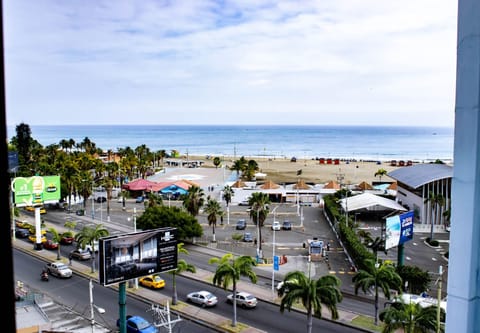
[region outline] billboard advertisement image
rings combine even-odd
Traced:
[[[11,188],[14,198],[14,204],[18,207],[33,206],[45,203],[57,203],[60,199],[61,194],[60,181],[60,176],[34,176],[30,177],[17,177],[12,180]]]
[[[386,234],[385,249],[393,248],[406,242],[413,238],[414,212],[410,211],[405,213],[387,218],[386,221]]]
[[[178,256],[177,251],[177,228],[159,228],[157,229],[149,230],[131,233],[115,236],[104,237],[99,239],[99,282],[105,286],[156,273],[168,271],[176,269]]]

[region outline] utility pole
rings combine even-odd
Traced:
[[[436,333],[440,333],[442,331],[440,330],[441,324],[441,305],[440,307],[441,301],[441,294],[442,284],[443,272],[443,268],[440,264],[439,269],[439,276],[437,294],[437,324]]]

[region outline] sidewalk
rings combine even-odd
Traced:
[[[231,318],[218,315],[198,307],[180,301],[176,306],[169,305],[171,309],[177,312],[182,316],[194,321],[199,321],[205,323],[213,329],[222,332],[239,332],[238,327],[234,328],[231,327]],[[237,285],[239,290],[243,290],[253,294],[260,300],[276,304],[280,304],[280,300],[274,292],[269,288],[241,280]],[[137,297],[141,299],[146,299],[151,302],[165,306],[167,302],[171,302],[171,295],[166,295],[141,287],[137,289],[131,288],[127,288],[128,295],[131,297]],[[57,251],[41,250],[35,250],[33,244],[22,240],[16,240],[12,242],[14,247],[25,252],[48,261],[56,261]],[[71,267],[77,274],[81,274],[87,277],[97,279],[98,273],[91,273],[91,266],[77,261],[72,261]],[[212,272],[197,268],[195,274],[186,272],[181,274],[184,276],[206,282],[211,282],[213,276]],[[343,325],[352,326],[351,322],[359,315],[352,312],[339,310],[339,318],[336,322]],[[293,270],[308,270],[303,260],[290,260],[281,267],[286,271]],[[201,246],[196,246],[196,251],[207,253],[213,257],[219,257],[226,253],[219,250]],[[267,265],[266,267],[258,266],[256,270],[260,276],[271,276],[271,265]],[[245,329],[241,330],[242,333],[260,333],[265,331],[247,325]],[[51,226],[61,232],[67,229],[62,226],[46,222],[47,228]],[[125,229],[114,223],[103,222],[105,226],[112,229]],[[326,320],[330,320],[330,314],[324,306],[322,309],[322,319]],[[34,224],[33,217],[24,215],[20,218]],[[358,328],[359,332],[370,332],[372,331]],[[66,263],[68,263],[68,258],[61,258]],[[122,232],[127,232],[127,230],[118,230]]]

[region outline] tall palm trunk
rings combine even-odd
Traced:
[[[378,307],[379,300],[379,296],[378,287],[379,286],[375,285],[375,305],[374,303],[375,309],[375,315],[374,322],[376,327],[378,324],[378,311],[379,305]]]
[[[236,297],[237,293],[236,282],[237,281],[233,280],[233,313],[232,326],[235,327],[236,327],[237,321],[237,301]]]
[[[309,309],[307,311],[307,333],[312,333],[313,325],[313,318],[312,309],[310,306]]]

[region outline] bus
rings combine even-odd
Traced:
[[[322,240],[318,240],[318,238],[314,238],[312,239],[308,239],[306,245],[308,250],[308,254],[310,258],[311,261],[314,262],[321,261],[323,256],[323,249],[324,243]]]

